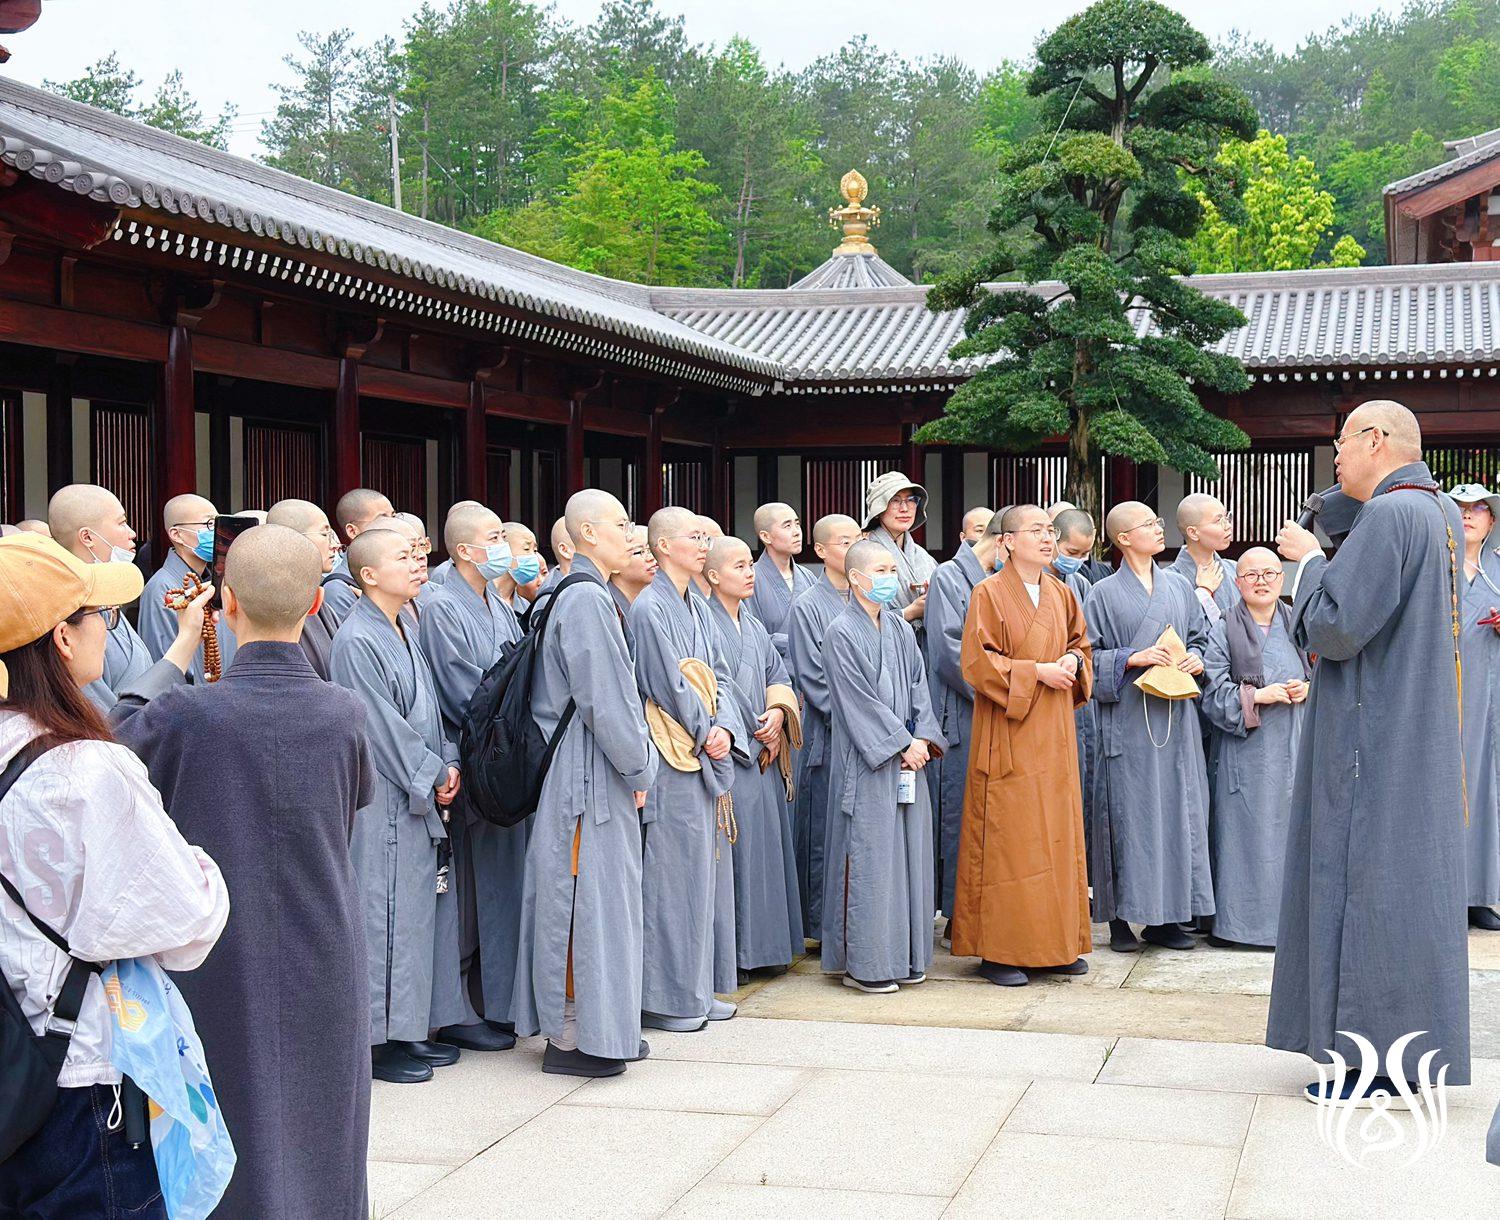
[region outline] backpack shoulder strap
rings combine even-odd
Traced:
[[[0,801],[4,798],[32,763],[58,743],[44,736],[32,740],[20,749],[0,772]],[[11,899],[25,914],[38,931],[63,952],[72,954],[68,943],[59,933],[36,917],[26,905],[19,891],[7,877],[0,873],[0,885]]]

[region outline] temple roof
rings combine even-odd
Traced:
[[[1479,135],[1443,142],[1449,154],[1449,160],[1386,185],[1383,189],[1384,196],[1399,195],[1432,185],[1495,158],[1500,157],[1500,127]]]
[[[868,239],[879,209],[864,206],[864,180],[852,171],[843,182],[846,206],[829,212],[845,239],[829,260],[790,289],[733,290],[647,287],[580,272],[0,78],[0,160],[21,172],[126,211],[114,239],[201,262],[248,269],[333,293],[366,308],[421,314],[497,336],[513,335],[740,392],[846,390],[874,384],[889,389],[952,386],[975,367],[947,355],[962,333],[962,313],[927,310],[927,287],[912,283],[879,257]],[[1500,362],[1500,262],[1196,276],[1194,285],[1241,308],[1249,322],[1218,345],[1264,376],[1302,376],[1304,371],[1457,365]],[[1454,163],[1500,153],[1499,143],[1462,153]],[[444,288],[469,303],[432,298],[423,285]],[[240,234],[262,239],[253,253]],[[1056,295],[1061,287],[1041,284],[1036,291]]]

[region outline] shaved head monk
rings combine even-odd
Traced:
[[[365,1192],[370,1065],[364,1047],[370,1019],[361,898],[348,847],[373,780],[363,707],[350,692],[324,682],[310,666],[297,640],[319,591],[323,554],[314,542],[285,526],[266,524],[239,535],[228,552],[223,592],[224,614],[240,645],[221,683],[188,687],[183,670],[164,662],[141,681],[156,679],[153,689],[123,691],[115,711],[118,739],[139,753],[183,834],[211,854],[234,892],[233,917],[201,972],[175,975],[213,1068],[215,1100],[233,1129],[238,1162],[219,1209],[236,1216],[313,1215],[360,1220]],[[183,612],[184,666],[201,630],[202,606]],[[288,1105],[288,1097],[316,1097],[316,1104]]]
[[[168,593],[182,590],[188,575],[207,581],[207,568],[213,557],[215,504],[198,495],[180,495],[167,500],[163,510],[163,523],[170,548],[160,568],[146,583],[141,599],[138,623],[140,637],[154,658],[160,659],[176,638],[178,630],[178,618],[164,603]],[[227,670],[233,658],[236,638],[226,620],[221,616],[216,627],[222,669]],[[196,683],[206,680],[201,647],[189,670],[188,681]]]
[[[394,509],[389,499],[382,493],[369,488],[356,488],[344,494],[337,503],[334,516],[339,537],[346,547],[363,532],[379,520],[388,523],[394,516]],[[325,605],[335,625],[341,624],[348,615],[358,595],[358,584],[348,563],[347,555],[341,555],[330,572],[331,579],[325,582]]]
[[[815,584],[814,576],[794,562],[803,549],[803,530],[799,514],[787,503],[773,502],[759,507],[754,514],[754,527],[762,552],[755,565],[756,577],[754,594],[745,605],[766,629],[777,652],[784,659],[788,656],[791,609],[795,599]]]

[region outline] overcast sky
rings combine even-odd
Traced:
[[[421,0],[210,0],[151,0],[141,5],[112,0],[44,0],[42,19],[31,31],[4,38],[14,57],[2,70],[27,83],[70,78],[112,50],[152,88],[171,70],[181,68],[187,86],[211,114],[230,101],[239,108],[232,148],[243,155],[257,152],[260,122],[277,103],[271,84],[287,78],[282,59],[296,48],[295,33],[353,25],[361,41],[398,34]],[[803,0],[752,0],[738,5],[715,0],[661,0],[659,9],[685,15],[688,38],[699,43],[721,43],[737,33],[752,39],[770,62],[800,68],[862,31],[883,48],[912,57],[942,54],[958,55],[980,70],[1029,54],[1039,35],[1087,4],[1082,0],[1062,0],[1044,5],[1005,0],[977,6],[972,0],[865,0],[855,5]],[[1339,23],[1352,13],[1369,14],[1390,6],[1356,0],[1259,0],[1251,6],[1216,0],[1178,0],[1175,6],[1212,39],[1239,28],[1284,50],[1294,48],[1307,34]],[[556,0],[560,15],[583,24],[597,12],[598,0]]]

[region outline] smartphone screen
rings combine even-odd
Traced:
[[[247,516],[221,515],[214,518],[214,540],[213,559],[208,575],[215,589],[210,605],[214,611],[222,609],[222,594],[225,560],[230,546],[238,536],[259,524],[258,518]]]

